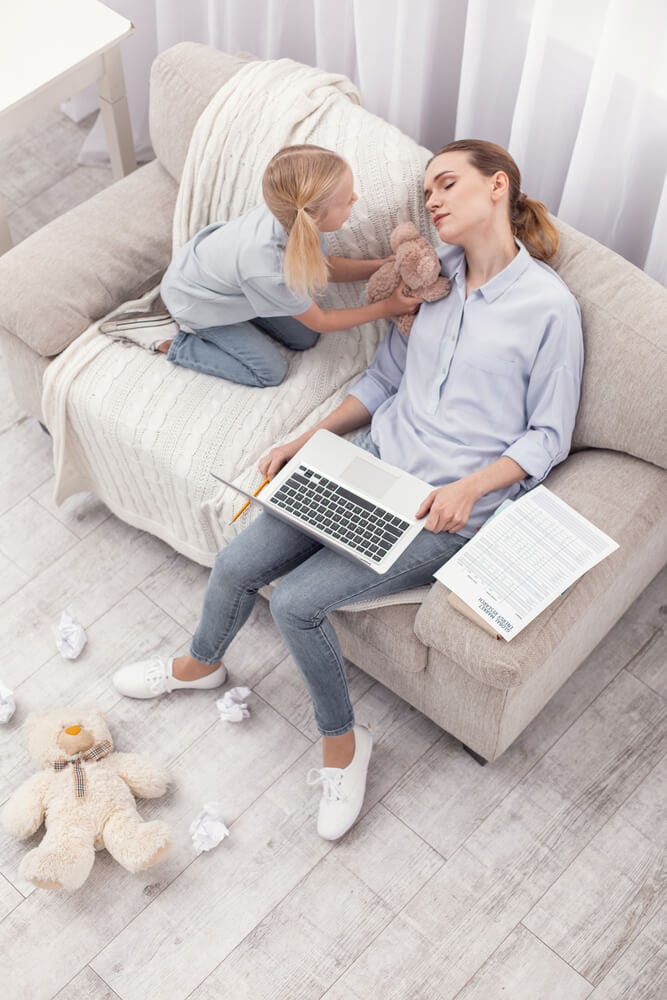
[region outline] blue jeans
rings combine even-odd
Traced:
[[[270,600],[271,613],[302,675],[313,703],[316,722],[321,735],[338,736],[352,729],[354,720],[342,655],[336,634],[326,615],[331,611],[362,599],[392,594],[431,582],[435,571],[461,548],[467,539],[458,534],[422,532],[383,576],[324,546],[290,525],[266,513],[262,514],[218,555],[208,582],[202,614],[191,645],[191,655],[204,663],[216,664],[250,615],[259,588],[280,577]]]
[[[261,387],[281,384],[287,372],[288,362],[270,340],[275,341],[293,350],[301,351],[313,347],[320,336],[292,317],[256,318],[250,321],[198,330],[192,333],[180,331],[173,341],[167,355],[167,359],[184,367],[246,385]]]

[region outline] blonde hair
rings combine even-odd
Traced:
[[[295,145],[280,149],[270,161],[264,173],[262,183],[263,197],[269,209],[288,234],[284,265],[285,282],[291,290],[311,296],[326,286],[328,279],[327,261],[321,250],[319,229],[316,221],[339,186],[348,167],[346,161],[333,151],[314,145]]]
[[[525,246],[532,257],[546,262],[557,253],[561,237],[550,219],[547,208],[543,203],[528,197],[521,191],[521,175],[519,169],[511,155],[502,146],[483,140],[457,140],[446,145],[436,152],[432,159],[444,153],[461,151],[467,153],[470,162],[483,176],[491,176],[501,170],[507,175],[509,183],[509,220],[513,233]]]

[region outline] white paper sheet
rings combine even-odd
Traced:
[[[479,615],[491,624],[498,634],[510,640],[582,575],[617,548],[617,543],[544,486],[538,486],[498,513],[451,559],[434,575]]]

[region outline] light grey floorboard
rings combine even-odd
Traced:
[[[638,934],[613,967],[595,989],[591,995],[591,1000],[660,1000],[667,995],[667,905],[664,905],[649,924]]]
[[[495,997],[506,997],[512,1000],[584,1000],[591,995],[592,985],[580,976],[552,951],[523,927],[519,925],[461,991],[456,995],[456,1000],[490,1000]]]
[[[118,995],[109,988],[89,967],[85,967],[72,981],[67,984],[55,995],[54,1000],[119,1000]]]
[[[667,902],[667,812],[664,799],[667,782],[667,754],[655,767],[524,919],[523,923],[542,941],[560,955],[587,980],[596,986],[618,961],[628,945]]]

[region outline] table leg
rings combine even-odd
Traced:
[[[137,167],[123,71],[119,48],[117,46],[104,54],[105,73],[98,82],[101,112],[106,134],[108,148],[114,181],[132,172]]]
[[[4,253],[12,247],[13,243],[7,219],[4,203],[2,198],[0,195],[0,255]]]

